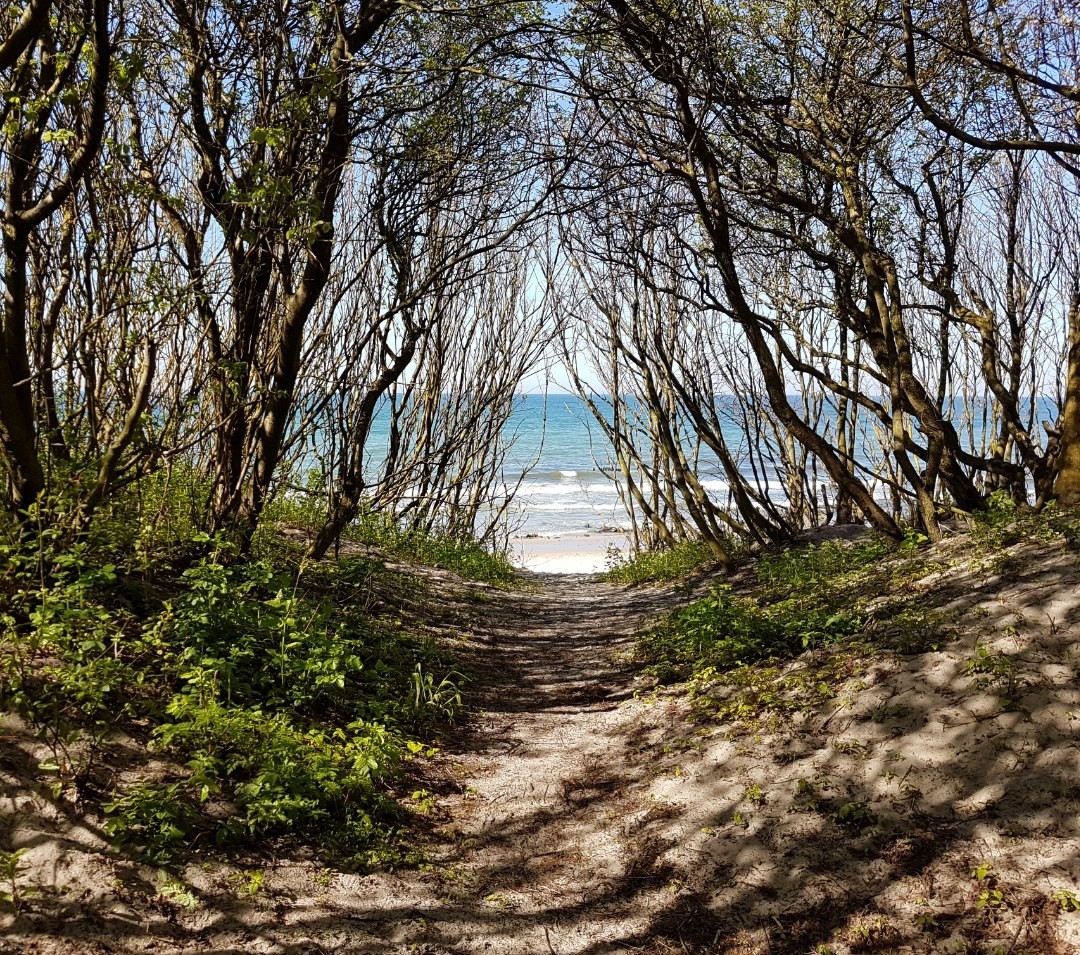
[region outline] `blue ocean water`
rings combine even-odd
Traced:
[[[630,523],[611,476],[614,467],[613,450],[585,402],[573,395],[522,395],[504,433],[513,441],[504,472],[504,481],[511,486],[525,473],[512,510],[520,533],[547,535],[576,534],[604,529],[625,529]],[[708,492],[721,501],[726,495],[728,484],[721,478],[718,462],[708,453],[699,460],[698,471]],[[599,409],[605,411],[602,400],[597,401]]]
[[[519,533],[546,535],[581,533],[606,527],[626,527],[628,520],[613,481],[600,470],[613,465],[611,448],[583,400],[574,396],[524,395],[520,399],[504,432],[512,442],[504,471],[504,482],[511,487],[525,474],[515,499],[512,522],[517,525]]]
[[[628,527],[629,520],[610,475],[614,466],[612,449],[585,402],[575,395],[521,395],[503,433],[510,444],[503,475],[504,485],[518,488],[511,511],[511,531],[521,535],[562,536]],[[697,472],[705,489],[718,504],[726,504],[729,489],[717,460],[706,448],[697,459]],[[958,413],[953,417],[968,446],[977,448],[982,441],[983,422]],[[724,429],[728,447],[737,455],[746,438],[734,418]],[[869,451],[866,444],[878,440],[864,431],[855,455],[866,466],[880,451]],[[1054,420],[1057,412],[1056,402],[1042,398],[1036,409],[1040,420]],[[759,474],[774,499],[782,497],[781,489],[774,474]],[[373,444],[386,438],[378,416],[373,427]],[[829,422],[823,418],[818,427],[829,432]],[[885,501],[883,485],[873,489]],[[603,400],[598,398],[597,405],[604,411]]]
[[[586,533],[604,528],[625,528],[630,522],[619,498],[616,486],[601,470],[612,465],[612,449],[583,400],[573,395],[519,395],[503,434],[509,446],[501,481],[506,488],[517,490],[509,512],[510,530],[514,534],[548,536]],[[382,462],[388,442],[389,418],[384,414],[377,414],[371,427],[369,462],[373,478]]]

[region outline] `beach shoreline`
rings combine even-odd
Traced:
[[[627,532],[598,529],[563,533],[536,534],[532,533],[516,535],[510,538],[509,557],[514,566],[520,569],[541,573],[589,574],[602,572],[610,568],[615,550],[625,558],[628,550]]]

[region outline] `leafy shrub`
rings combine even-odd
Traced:
[[[144,568],[194,552],[193,546],[202,528],[211,494],[210,479],[184,462],[177,462],[168,468],[150,474],[110,495],[95,514],[90,530],[90,540],[96,553],[119,563],[123,562]]]
[[[261,705],[310,711],[315,707],[340,702],[347,680],[363,668],[363,661],[331,622],[332,608],[326,603],[313,603],[289,591],[287,582],[266,562],[228,566],[206,558],[184,573],[185,590],[167,605],[153,627],[156,637],[176,650],[175,666],[187,692],[237,705]]]
[[[713,718],[751,724],[763,719],[773,720],[817,707],[833,697],[838,686],[856,673],[867,653],[881,649],[919,653],[941,642],[948,619],[946,615],[895,601],[872,603],[871,599],[896,588],[895,573],[920,572],[924,563],[910,555],[917,543],[899,546],[874,538],[852,546],[835,543],[784,552],[759,561],[756,597],[740,596],[724,585],[672,614],[641,637],[636,646],[637,660],[661,681],[686,680],[696,710]],[[803,657],[795,668],[783,664],[809,649],[830,647],[830,651]],[[880,571],[880,560],[899,551],[885,574]]]
[[[672,548],[638,553],[628,560],[623,560],[616,555],[609,560],[611,565],[604,576],[608,581],[632,585],[681,579],[703,569],[717,561],[705,544],[699,541],[682,541]]]
[[[160,725],[153,734],[156,745],[186,760],[193,773],[188,782],[203,802],[222,791],[234,809],[218,833],[219,842],[242,833],[252,836],[278,832],[315,832],[319,826],[354,823],[342,817],[349,804],[365,806],[377,780],[392,773],[397,766],[400,743],[383,726],[359,721],[332,730],[303,726],[286,714],[223,705],[215,701],[202,702],[180,693],[169,704],[168,713],[174,721]],[[363,824],[370,825],[370,814],[363,813]]]
[[[1037,540],[1046,542],[1059,535],[1064,537],[1067,548],[1076,549],[1080,536],[1080,509],[1059,508],[1053,500],[1039,511],[1022,506],[1018,506],[1006,491],[995,491],[989,497],[983,510],[973,515],[971,529],[973,538],[986,551],[998,550],[1025,540]]]
[[[774,657],[792,656],[808,648],[834,642],[857,632],[863,626],[864,618],[856,611],[820,606],[805,606],[793,599],[761,607],[753,599],[735,596],[727,585],[715,587],[711,594],[676,612],[641,638],[637,646],[638,657],[648,664],[649,670],[660,679],[683,678],[706,671],[727,670]]]
[[[714,589],[710,595],[693,602],[641,637],[637,649],[638,655],[650,664],[650,672],[662,679],[681,676],[706,668],[727,669],[765,657],[776,651],[784,635],[776,622],[764,615],[752,600],[733,596],[729,586],[723,585]]]
[[[314,531],[322,527],[329,515],[329,509],[326,488],[327,480],[319,469],[310,469],[303,478],[303,486],[298,486],[299,482],[290,482],[288,475],[282,475],[278,480],[280,487],[265,505],[260,530],[271,532],[276,524],[288,524]]]
[[[0,592],[0,703],[20,713],[52,749],[54,765],[82,786],[103,739],[121,720],[136,715],[141,697],[145,696],[145,674],[120,652],[128,634],[139,625],[123,611],[105,606],[100,597],[117,581],[115,566],[90,567],[84,543],[57,554],[51,551],[52,540],[40,539],[38,550],[28,555],[12,545],[2,548],[7,563]]]
[[[989,495],[984,509],[972,517],[972,537],[987,549],[997,549],[1016,543],[1020,538],[1020,527],[1018,521],[1021,511],[1006,491],[995,491]]]
[[[858,599],[851,591],[866,568],[893,551],[893,545],[883,539],[875,538],[851,545],[830,542],[760,558],[756,574],[763,587],[763,605],[751,598],[736,596],[724,585],[677,612],[639,639],[637,656],[659,679],[683,679],[706,672],[715,673],[773,658],[791,657],[807,649],[841,641],[860,631],[867,621]]]
[[[12,544],[0,583],[0,702],[20,712],[59,752],[53,769],[71,770],[73,742],[84,757],[78,773],[88,779],[91,757],[110,732],[123,727],[149,734],[150,743],[187,768],[165,782],[139,783],[115,791],[106,806],[111,833],[159,862],[168,862],[193,844],[228,843],[287,832],[355,857],[384,847],[399,814],[383,791],[407,754],[424,750],[408,738],[412,730],[454,717],[461,707],[460,679],[434,645],[403,633],[399,621],[383,621],[364,611],[369,580],[377,565],[358,559],[296,570],[264,560],[224,564],[216,555],[197,561],[178,577],[159,576],[159,601],[139,619],[125,607],[125,582],[114,566],[93,567],[86,541],[69,548],[44,543],[28,557]]]
[[[757,579],[772,592],[806,591],[823,584],[835,587],[843,578],[890,554],[894,548],[886,539],[876,538],[851,544],[831,542],[794,549],[786,549],[778,555],[763,556],[757,564]]]
[[[174,860],[191,838],[193,832],[200,819],[200,814],[187,794],[188,787],[182,783],[136,784],[103,807],[107,817],[105,829],[120,842],[141,844],[148,860],[160,864],[166,864]]]

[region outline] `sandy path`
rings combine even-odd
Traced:
[[[582,576],[534,577],[540,591],[505,595],[486,615],[475,663],[487,667],[488,685],[479,689],[476,701],[483,712],[467,733],[477,750],[463,757],[460,769],[466,794],[445,806],[455,847],[446,856],[452,875],[469,889],[458,893],[461,904],[431,926],[434,936],[462,951],[605,951],[605,942],[623,941],[647,934],[657,892],[669,903],[675,874],[654,865],[661,844],[650,840],[648,820],[668,816],[667,810],[651,798],[651,742],[680,718],[674,706],[634,700],[635,674],[618,659],[628,651],[633,635],[666,610],[686,599],[669,589],[630,590]]]
[[[240,898],[229,868],[191,864],[183,875],[201,904],[192,912],[157,894],[160,875],[110,854],[99,821],[74,821],[57,814],[46,800],[13,784],[4,787],[6,815],[32,849],[23,881],[60,900],[57,905],[29,905],[17,922],[0,912],[0,954],[75,952],[558,952],[607,952],[606,939],[630,939],[648,931],[648,894],[667,893],[668,871],[652,870],[657,848],[647,842],[647,819],[667,814],[648,800],[647,742],[653,729],[668,723],[667,707],[634,701],[634,673],[617,658],[630,647],[634,632],[685,598],[670,589],[629,590],[582,575],[535,575],[524,590],[507,592],[477,584],[465,587],[448,575],[433,571],[429,583],[444,630],[459,635],[454,650],[478,680],[470,695],[475,716],[449,740],[440,758],[419,768],[418,786],[430,787],[437,797],[424,847],[430,865],[364,875],[330,872],[308,857],[249,860],[264,873],[264,890],[253,898]]]

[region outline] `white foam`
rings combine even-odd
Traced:
[[[537,502],[518,497],[515,502],[519,510],[525,511],[564,512],[569,514],[578,512],[585,513],[607,513],[614,510],[613,503],[596,503],[588,501]]]
[[[575,483],[533,482],[526,481],[522,485],[517,497],[531,500],[545,496],[561,498],[576,496],[580,497],[599,496],[617,496],[618,492],[617,487],[611,482],[582,484]]]

